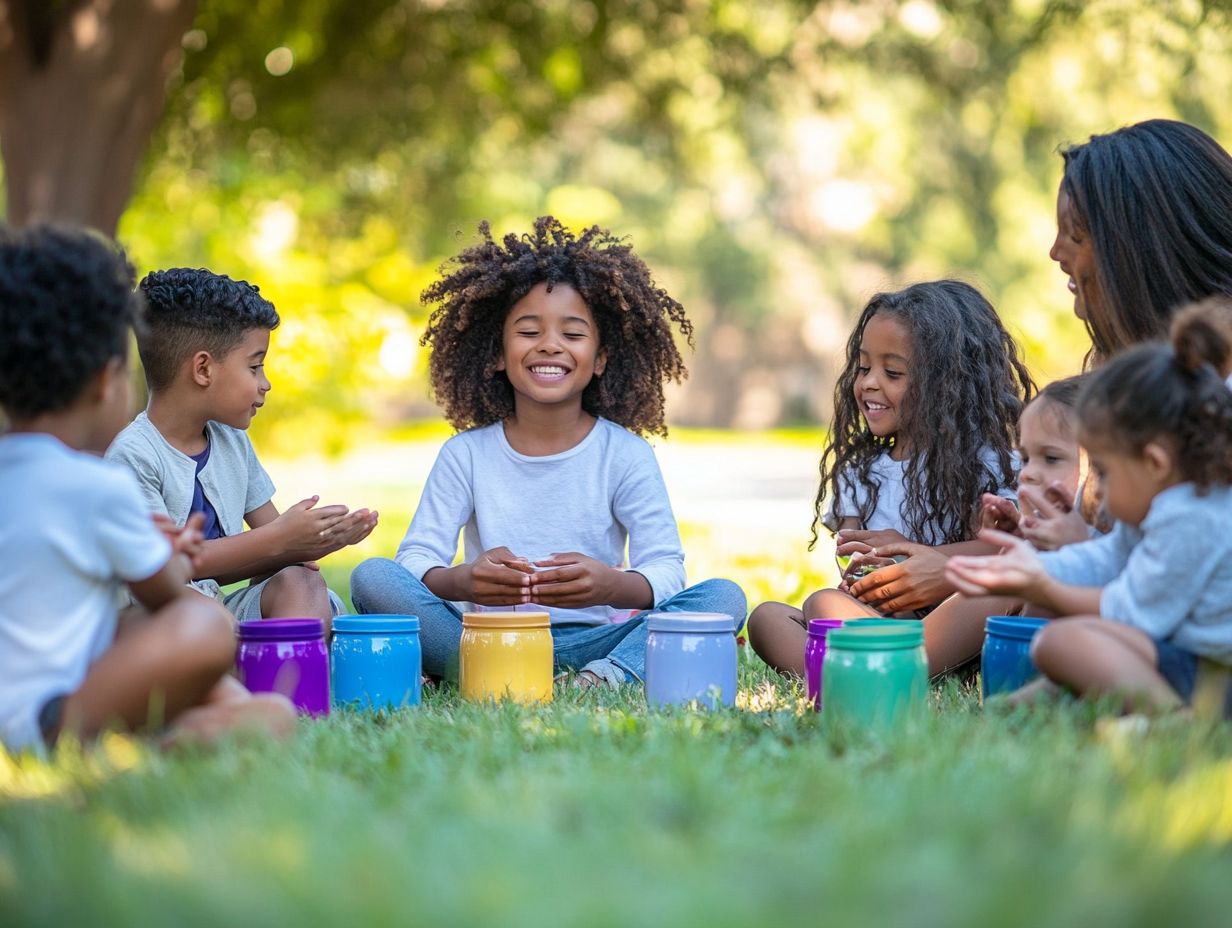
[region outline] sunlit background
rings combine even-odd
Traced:
[[[873,292],[950,274],[979,285],[1010,322],[1041,381],[1078,370],[1086,346],[1063,276],[1049,260],[1060,146],[1146,117],[1189,119],[1229,144],[1232,32],[1225,12],[1203,3],[879,0],[871,2],[562,2],[211,0],[202,4],[170,85],[168,106],[118,233],[142,268],[198,264],[257,282],[284,315],[269,364],[276,392],[253,429],[258,444],[292,453],[306,442],[340,451],[368,429],[437,413],[426,393],[420,293],[442,260],[472,241],[484,217],[501,233],[525,231],[534,215],[549,212],[576,226],[598,223],[628,237],[699,326],[689,383],[672,394],[669,416],[677,424],[753,428],[825,422],[836,363],[851,319]]]

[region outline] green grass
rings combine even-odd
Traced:
[[[982,713],[973,694],[954,685],[933,693],[935,711],[917,727],[881,742],[835,743],[801,702],[799,689],[772,678],[761,664],[742,668],[740,710],[648,713],[639,694],[585,694],[558,689],[556,703],[542,708],[473,706],[449,692],[431,694],[421,708],[378,718],[346,714],[303,724],[292,745],[232,744],[210,753],[167,756],[116,736],[87,756],[64,751],[53,765],[0,763],[0,911],[8,925],[425,924],[431,925],[844,924],[856,925],[1227,924],[1232,853],[1232,731],[1175,718],[1158,721],[1142,736],[1095,726],[1089,707],[1064,706],[1030,716]]]
[[[138,740],[112,736],[87,754],[64,749],[49,763],[0,759],[0,926],[91,924],[124,926],[277,925],[591,926],[776,924],[953,926],[1227,924],[1232,897],[1232,728],[1172,717],[1138,734],[1101,724],[1091,706],[1067,703],[1029,715],[983,711],[975,692],[952,683],[931,693],[932,709],[918,725],[885,740],[846,741],[829,737],[799,691],[753,658],[742,661],[739,709],[648,713],[639,691],[587,693],[558,688],[554,704],[537,708],[474,706],[447,690],[428,693],[423,707],[387,716],[339,715],[304,723],[290,745],[228,743],[213,752],[163,755]],[[833,578],[832,558],[786,539],[754,550],[717,523],[682,527],[692,578],[724,574],[743,583],[752,600],[793,599]],[[345,594],[350,565],[362,557],[393,552],[414,506],[405,487],[364,478],[331,490],[382,508],[382,525],[365,546],[324,561],[329,582]]]

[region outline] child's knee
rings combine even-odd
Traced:
[[[369,601],[378,596],[378,591],[385,587],[390,568],[402,569],[394,562],[386,558],[370,558],[363,561],[353,569],[350,578],[351,594],[353,602]]]
[[[791,616],[794,610],[785,603],[775,602],[766,602],[760,604],[751,611],[748,621],[748,633],[750,642],[757,651],[769,640],[773,639],[778,631],[788,624],[799,624]]]
[[[707,580],[697,586],[699,590],[704,590],[708,601],[714,604],[715,611],[725,615],[730,615],[735,619],[737,630],[744,622],[748,609],[746,595],[740,586],[733,581],[721,578]]]
[[[312,599],[328,603],[328,590],[324,579],[319,571],[306,567],[296,565],[284,568],[268,581],[266,589],[279,596],[293,596],[299,599]]]
[[[809,617],[826,617],[832,614],[846,615],[850,609],[850,597],[840,591],[832,589],[824,589],[813,592],[805,601],[803,607],[804,614]]]
[[[208,667],[218,670],[219,674],[225,673],[234,663],[236,647],[236,638],[231,614],[220,604],[206,597],[192,596],[184,598],[174,606],[174,631],[176,638],[175,647],[183,654],[192,654]]]
[[[1084,620],[1052,621],[1038,630],[1032,640],[1029,651],[1032,660],[1040,671],[1049,676],[1067,656],[1072,657],[1075,651],[1083,647],[1089,636],[1089,631]]]

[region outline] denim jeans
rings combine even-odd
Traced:
[[[743,622],[748,608],[744,593],[735,583],[722,579],[711,579],[687,588],[651,610],[640,611],[624,623],[595,626],[575,623],[551,625],[556,670],[578,670],[592,661],[606,658],[623,670],[630,679],[643,680],[647,634],[646,619],[651,612],[684,611],[720,613],[733,616],[737,629]],[[435,595],[405,568],[388,559],[374,557],[359,564],[351,575],[351,597],[358,614],[393,614],[416,615],[419,619],[424,672],[437,677],[447,677],[456,665],[462,631],[462,615],[455,605]]]

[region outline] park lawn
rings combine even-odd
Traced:
[[[423,706],[391,715],[336,714],[324,721],[304,721],[290,745],[228,743],[211,752],[165,755],[138,740],[113,735],[85,755],[66,747],[49,763],[0,757],[0,926],[89,924],[127,926],[391,924],[571,926],[800,924],[948,926],[1228,924],[1232,905],[1232,727],[1175,717],[1154,720],[1145,731],[1107,725],[1088,705],[1063,704],[1029,715],[982,710],[976,691],[951,683],[933,691],[925,719],[890,738],[853,741],[829,737],[799,690],[745,653],[736,710],[649,713],[639,690],[587,694],[558,687],[554,704],[533,708],[466,705],[452,690],[428,691]],[[832,581],[832,558],[823,545],[810,556],[793,538],[756,544],[716,522],[682,525],[692,578],[724,574],[742,582],[752,602],[771,597],[798,601],[803,592]],[[374,464],[347,483],[335,474],[329,488],[382,509],[382,523],[372,540],[324,560],[325,577],[345,596],[350,568],[362,557],[393,552],[415,504],[394,467],[383,472]]]
[[[49,764],[0,760],[0,919],[5,926],[86,924],[128,926],[384,924],[554,926],[817,924],[848,925],[1226,925],[1232,894],[1232,728],[1172,717],[1138,732],[1097,722],[1090,708],[1070,703],[1030,715],[981,710],[975,694],[952,683],[932,693],[932,710],[919,725],[882,740],[831,740],[796,686],[779,681],[760,662],[744,661],[737,710],[648,713],[639,692],[583,693],[558,687],[554,704],[533,708],[466,705],[451,691],[429,692],[422,707],[380,717],[337,712],[326,721],[305,721],[290,745],[230,743],[210,752],[169,755],[116,735],[85,756],[65,749]]]

